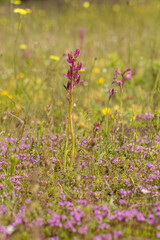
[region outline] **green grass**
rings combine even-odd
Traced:
[[[90,8],[84,9],[82,1],[71,1],[67,0],[58,5],[54,1],[44,4],[28,2],[15,6],[7,2],[0,5],[0,157],[0,220],[0,239],[26,240],[51,239],[56,236],[60,239],[97,239],[111,239],[109,233],[113,239],[158,239],[159,227],[160,223],[158,205],[160,201],[159,174],[159,162],[160,130],[159,126],[160,100],[160,51],[159,44],[160,4],[158,0],[146,1],[121,1],[113,3],[109,1],[91,1]],[[70,51],[74,52],[77,47],[84,53],[78,58],[87,69],[81,73],[81,79],[85,80],[83,84],[76,86],[74,93],[73,119],[76,143],[73,169],[63,170],[63,163],[68,115],[68,102],[66,89],[67,79],[62,75],[67,73],[68,67],[66,56]],[[117,68],[123,71],[128,68],[132,69],[132,81],[126,81],[123,94],[123,110],[124,136],[121,136],[120,90],[112,84],[114,73]],[[105,107],[110,108],[108,123],[110,134],[107,138],[105,118],[102,112]],[[63,226],[51,226],[50,220],[55,213],[60,215],[60,222]],[[31,14],[21,15],[14,13],[16,7],[32,9]],[[108,107],[108,91],[111,87],[115,87],[117,92],[112,98]],[[153,113],[151,119],[137,119],[137,114]],[[74,213],[82,215],[79,221],[74,224],[73,217]],[[94,136],[94,127],[95,123],[102,123]],[[155,222],[148,223],[149,213],[153,215]],[[70,227],[66,227],[66,221],[71,221],[75,230]],[[69,142],[68,161],[71,155],[71,140]],[[60,57],[58,61],[51,59],[51,55]],[[122,236],[117,237],[115,231],[122,231]],[[81,226],[87,227],[86,234],[82,232]],[[13,226],[13,232],[9,234],[8,226]],[[108,208],[107,213],[103,216],[105,204]],[[20,49],[21,44],[26,45],[26,49]],[[99,226],[103,224],[110,224],[105,228]],[[96,81],[102,77],[101,85]],[[137,218],[143,217],[139,214],[143,214],[145,221]],[[86,204],[78,201],[86,199]],[[63,206],[58,203],[63,202],[68,206]],[[40,217],[43,224],[37,222]],[[9,235],[2,234],[7,231]],[[122,219],[117,219],[120,214]],[[20,223],[15,221],[20,218]]]

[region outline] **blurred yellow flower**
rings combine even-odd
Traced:
[[[73,121],[76,122],[77,122],[78,118],[78,117],[74,112],[73,117]]]
[[[11,0],[11,3],[15,5],[17,5],[21,4],[21,0]]]
[[[104,77],[103,79],[102,77],[98,79],[97,82],[99,84],[103,84],[104,82]]]
[[[58,56],[51,55],[50,58],[51,59],[55,61],[59,61],[60,59],[60,57]]]
[[[22,44],[18,47],[21,47],[19,48],[23,50],[27,49],[27,45],[23,44]]]
[[[16,8],[15,10],[14,8],[14,13],[19,13],[20,15],[24,15],[32,13],[31,12],[31,10],[29,9]]]
[[[96,67],[94,68],[93,69],[93,73],[100,73],[100,69]]]
[[[84,68],[79,71],[82,72],[83,72],[87,69]]]
[[[119,105],[115,105],[114,107],[114,111],[119,111]]]
[[[105,115],[110,113],[110,108],[106,108],[102,109],[102,114]]]
[[[90,2],[86,1],[83,3],[83,7],[87,9],[88,8],[90,7]]]
[[[1,91],[0,94],[2,96],[6,96],[11,99],[14,97],[10,94],[9,93],[8,91],[4,90],[5,91]]]
[[[114,4],[112,8],[113,11],[115,12],[119,12],[120,10],[120,6],[118,4]]]
[[[80,120],[77,125],[79,126],[77,127],[83,127],[81,128],[89,129],[89,128],[84,121]]]
[[[18,79],[23,78],[24,78],[24,73],[19,73],[21,74],[18,74],[16,78]]]

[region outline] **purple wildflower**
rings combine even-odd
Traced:
[[[117,239],[118,238],[122,236],[122,231],[114,231],[113,233],[115,238]]]
[[[60,215],[56,213],[52,216],[52,217],[48,222],[51,227],[57,227],[61,228],[62,226],[61,219],[61,215]]]
[[[123,85],[126,80],[132,80],[131,76],[132,78],[132,73],[130,68],[126,69],[124,72],[120,72],[117,68],[114,75],[114,76],[121,75],[122,79],[120,81],[117,77],[113,78],[113,80],[112,84],[117,84],[121,89],[122,91],[123,89]]]
[[[88,226],[83,226],[79,229],[78,233],[82,235],[83,235],[87,234],[88,228]]]
[[[110,101],[111,97],[117,92],[112,88],[110,88],[109,91],[109,99]]]
[[[70,67],[70,69],[68,71],[67,75],[63,75],[69,79],[69,80],[67,84],[67,86],[65,86],[65,87],[68,92],[71,88],[73,90],[76,85],[82,82],[84,82],[84,80],[80,80],[80,76],[79,71],[85,68],[82,68],[82,63],[79,63],[75,64],[79,55],[81,55],[79,48],[78,50],[77,48],[75,52],[73,56],[72,53],[72,52],[67,55],[66,54],[68,63]]]

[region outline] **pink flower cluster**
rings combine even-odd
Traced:
[[[79,62],[76,64],[77,59],[80,54],[81,56],[80,50],[78,49],[76,49],[74,55],[71,53],[73,52],[69,53],[68,52],[67,59],[68,63],[70,67],[70,69],[68,71],[67,75],[64,74],[64,76],[68,78],[69,80],[67,84],[67,86],[65,86],[66,90],[68,91],[73,88],[78,84],[82,82],[84,82],[84,80],[80,80],[80,76],[79,71],[86,68],[82,67],[82,63],[79,63]]]
[[[114,84],[114,83],[117,84],[121,89],[122,91],[123,89],[123,85],[126,80],[132,80],[131,75],[132,77],[132,73],[130,68],[127,69],[123,72],[122,72],[117,69],[115,72],[114,76],[121,75],[122,79],[120,80],[119,81],[117,77],[113,78],[115,80],[111,83]]]

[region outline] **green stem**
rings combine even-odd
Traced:
[[[71,161],[71,165],[70,163],[71,167],[72,167],[74,159],[75,145],[74,131],[73,128],[72,114],[73,102],[73,82],[71,82],[70,96],[69,109],[69,116],[70,126],[72,141],[72,146]]]
[[[109,111],[108,113],[109,109],[110,98],[107,103],[106,101],[107,114],[106,115],[106,137],[108,140],[109,130]]]
[[[14,76],[16,80],[16,91],[17,93],[18,86],[18,82],[16,77],[17,75],[17,64],[16,59],[17,61],[16,57],[17,59],[17,43],[20,30],[21,21],[21,17],[19,14],[18,22],[17,31],[15,39],[15,44],[14,59],[13,58],[14,66]]]
[[[123,139],[124,131],[123,118],[123,105],[122,107],[123,99],[123,89],[121,89],[120,102],[120,107],[121,117],[122,131],[122,137]]]
[[[64,159],[63,164],[64,172],[66,169],[66,165],[67,161],[66,163],[67,155],[68,143],[69,139],[70,125],[69,123],[68,126],[66,137],[66,143],[65,148]]]
[[[72,167],[74,159],[75,149],[75,140],[73,127],[72,116],[73,100],[73,82],[71,77],[71,87],[69,93],[69,114],[68,129],[66,137],[65,153],[64,156],[64,170],[66,170],[67,160],[67,154],[68,150],[67,150],[68,148],[69,134],[71,130],[72,144],[72,151],[71,156],[70,167]]]

